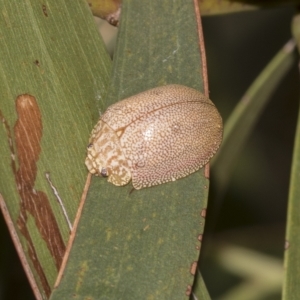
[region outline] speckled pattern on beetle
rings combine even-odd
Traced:
[[[93,174],[107,177],[108,181],[118,186],[126,185],[132,179],[133,188],[139,189],[164,183],[184,177],[200,169],[211,159],[218,149],[222,140],[223,129],[221,116],[213,103],[199,91],[185,86],[173,84],[151,89],[118,102],[108,107],[92,131],[87,151],[87,155],[85,163],[89,171]]]

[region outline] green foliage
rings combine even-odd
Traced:
[[[297,300],[300,296],[300,289],[298,284],[300,276],[300,257],[299,253],[300,241],[299,235],[300,225],[299,211],[300,207],[300,189],[299,185],[300,179],[300,111],[298,117],[298,122],[295,136],[295,140],[293,157],[291,175],[289,194],[288,213],[285,248],[285,274],[283,292],[283,299],[290,300]],[[294,17],[292,24],[292,30],[295,40],[297,41],[298,51],[300,51],[300,16],[299,14]]]
[[[45,291],[45,286],[52,287],[58,272],[56,262],[62,258],[54,257],[49,247],[51,237],[55,240],[54,234],[42,237],[43,227],[54,228],[57,224],[64,242],[68,241],[69,229],[53,192],[45,176],[46,172],[49,172],[53,183],[62,199],[71,220],[74,218],[85,181],[86,171],[84,164],[85,150],[90,131],[99,114],[99,107],[106,93],[110,71],[110,61],[86,3],[78,1],[67,7],[63,1],[49,1],[45,4],[34,1],[26,1],[21,3],[11,2],[2,0],[1,4],[0,33],[1,37],[0,60],[1,121],[4,122],[0,129],[0,150],[1,154],[0,171],[0,191],[5,201],[12,219],[22,227],[19,234],[23,248],[40,289]],[[28,135],[16,135],[15,123],[22,118],[20,112],[31,109],[31,105],[21,105],[18,117],[16,111],[16,97],[22,94],[31,94],[36,100],[34,115],[38,117],[29,119],[24,127]],[[29,190],[26,185],[17,188],[20,171],[26,163],[26,150],[22,149],[35,129],[40,131],[41,139],[32,145],[32,149],[41,149],[34,152],[34,162],[30,161],[31,170],[26,171],[30,180],[23,173],[24,183],[30,181]],[[54,224],[47,223],[50,215],[55,215]],[[34,261],[38,261],[44,270],[37,271],[38,266],[34,266]],[[16,162],[16,171],[12,168],[14,161],[10,160],[14,153]],[[28,206],[34,207],[36,202],[36,209],[29,211]],[[32,245],[36,250],[36,255],[31,252]],[[35,124],[40,117],[41,123]],[[31,195],[25,199],[24,194]],[[22,197],[22,206],[19,204]],[[43,195],[42,198],[34,198]]]
[[[72,293],[77,300],[89,296],[99,299],[183,299],[191,288],[194,279],[190,270],[193,263],[198,260],[200,244],[198,237],[203,231],[204,219],[201,215],[201,211],[205,210],[208,186],[208,180],[204,177],[203,170],[185,178],[171,183],[131,192],[131,185],[122,188],[113,186],[98,178],[93,178],[78,228],[76,237],[62,282],[52,295],[52,300],[65,298]],[[124,1],[117,48],[114,57],[112,80],[106,106],[118,100],[156,86],[172,83],[179,83],[203,90],[202,68],[195,15],[192,1],[151,1],[151,5],[146,6],[139,0],[134,1]],[[76,285],[78,278],[73,276],[82,270],[80,286]],[[179,20],[174,24],[168,20]]]
[[[148,3],[136,0],[123,1],[122,18],[111,72],[111,63],[87,5],[81,1],[73,1],[67,7],[63,1],[48,1],[44,4],[28,1],[18,4],[2,0],[0,63],[1,119],[4,125],[0,129],[0,190],[20,238],[22,246],[41,294],[41,299],[49,296],[33,263],[29,251],[32,241],[49,286],[53,287],[58,271],[53,256],[36,222],[41,215],[22,208],[22,194],[18,188],[18,171],[23,164],[17,143],[22,144],[27,139],[18,137],[15,125],[21,118],[16,111],[16,99],[18,95],[29,94],[35,97],[41,115],[42,125],[41,152],[35,157],[34,186],[30,185],[31,195],[45,192],[65,246],[69,237],[69,229],[57,202],[57,198],[45,176],[50,171],[51,181],[63,201],[71,221],[74,219],[87,174],[84,164],[85,149],[91,129],[98,117],[110,104],[149,88],[170,83],[184,84],[203,91],[204,81],[195,15],[192,1],[154,0]],[[60,284],[51,295],[51,299],[186,299],[194,279],[190,271],[198,259],[203,230],[209,183],[202,170],[176,182],[138,191],[131,191],[131,185],[122,188],[111,185],[105,179],[93,178],[77,230],[76,237]],[[213,297],[218,294],[220,299],[277,299],[282,277],[280,260],[273,257],[275,251],[271,236],[263,237],[263,232],[256,229],[249,234],[234,232],[235,237],[246,249],[230,245],[230,238],[225,235],[226,244],[213,244],[213,250],[201,262],[202,275],[197,271],[191,299],[210,299],[206,286]],[[291,48],[284,47],[272,60],[248,90],[226,123],[223,146],[214,162],[215,194],[224,195],[233,169],[249,138],[270,97],[293,65],[294,57]],[[299,203],[299,124],[298,120],[290,184],[283,299],[298,299],[299,291]],[[204,14],[258,8],[252,5],[269,5],[271,1],[235,1],[201,1]],[[244,212],[253,208],[242,203],[236,207],[224,207],[229,220],[235,214],[241,219],[247,219],[249,215]],[[268,255],[252,251],[261,236],[260,243],[267,245]],[[20,216],[25,216],[30,239],[24,235],[24,229],[20,231]],[[246,181],[253,155],[247,159],[247,165],[241,178]],[[299,27],[295,18],[293,32],[297,41]],[[273,5],[300,2],[296,1],[272,1]],[[264,174],[263,163],[254,172]],[[254,218],[264,214],[257,207]],[[262,178],[262,185],[267,185],[268,178]],[[203,245],[210,244],[208,234]],[[274,212],[268,207],[268,216]],[[12,154],[16,156],[15,168]],[[234,192],[241,188],[236,186]]]

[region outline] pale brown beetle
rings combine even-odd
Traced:
[[[133,188],[138,189],[152,186],[182,178],[202,168],[212,157],[216,152],[222,140],[222,133],[223,129],[221,117],[213,103],[200,92],[189,87],[173,84],[152,89],[133,96],[111,105],[101,117],[92,132],[85,162],[88,169],[92,174],[108,177],[108,181],[118,186],[126,185],[132,179]]]

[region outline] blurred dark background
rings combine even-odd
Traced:
[[[225,243],[243,246],[277,258],[282,259],[284,240],[289,180],[294,136],[298,109],[299,89],[299,76],[296,62],[293,68],[279,86],[257,124],[236,164],[232,178],[223,199],[217,199],[213,197],[215,189],[212,168],[211,196],[209,202],[200,268],[209,291],[213,299],[217,298],[240,279],[228,274],[217,265],[212,256],[217,247]],[[216,16],[204,17],[203,24],[208,67],[210,97],[215,103],[225,121],[248,87],[271,59],[291,37],[290,24],[294,11],[293,7],[283,7],[276,9],[271,9]],[[0,300],[29,300],[34,299],[6,228],[5,221],[0,217]],[[267,299],[280,299],[280,293],[278,293]]]
[[[299,87],[299,77],[297,56],[295,52],[295,63],[293,67],[277,88],[269,104],[264,111],[241,154],[237,159],[228,189],[221,200],[214,197],[217,187],[214,181],[214,169],[211,170],[211,186],[200,267],[203,276],[208,289],[214,300],[241,279],[231,280],[230,275],[219,268],[214,260],[213,255],[223,244],[240,246],[283,260],[284,242],[290,172],[294,137],[298,111]],[[291,37],[291,22],[294,12],[293,6],[283,8],[271,9],[203,18],[203,23],[208,65],[210,96],[220,111],[225,122],[239,100],[250,85],[271,59]],[[258,300],[269,299],[281,299],[280,292],[265,298],[258,298]]]

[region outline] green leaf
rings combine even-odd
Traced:
[[[8,208],[7,215],[15,222],[15,228],[9,227],[12,235],[15,229],[23,245],[17,245],[20,256],[24,252],[39,289],[39,293],[44,297],[48,296],[56,278],[66,243],[69,237],[69,229],[54,192],[46,177],[46,173],[50,173],[50,178],[65,206],[70,219],[73,220],[86,179],[86,169],[84,165],[85,149],[89,132],[97,118],[100,105],[106,92],[111,65],[110,61],[87,4],[81,1],[73,1],[67,5],[64,1],[49,0],[43,3],[38,1],[28,1],[14,2],[1,0],[0,34],[1,38],[0,53],[0,88],[1,94],[0,105],[2,126],[0,128],[0,192]],[[31,94],[19,98],[17,95]]]
[[[203,169],[190,176],[177,181],[146,189],[131,191],[133,186],[117,187],[100,178],[93,178],[77,230],[75,240],[60,284],[53,293],[51,299],[68,299],[71,295],[75,299],[83,299],[87,297],[102,299],[185,299],[190,292],[194,277],[191,273],[196,272],[196,264],[199,255],[200,243],[199,235],[203,232],[205,212],[207,204],[208,182]],[[121,99],[150,88],[171,83],[180,83],[203,91],[203,68],[201,55],[199,49],[199,39],[193,1],[152,0],[146,3],[138,0],[128,0],[123,3],[121,21],[117,47],[114,57],[112,82],[106,104],[107,106]]]
[[[287,223],[286,235],[285,250],[284,265],[285,275],[283,287],[283,299],[288,300],[294,300],[299,299],[300,295],[299,279],[300,273],[300,251],[299,253],[300,241],[299,235],[300,229],[300,220],[299,216],[300,204],[300,184],[299,186],[300,178],[300,112],[299,110],[295,139],[292,163],[291,177],[290,181]],[[292,24],[292,28],[293,34],[297,42],[298,50],[300,52],[300,16],[299,14],[294,17]]]
[[[203,278],[201,274],[198,269],[193,287],[193,291],[191,297],[190,295],[190,300],[209,300],[211,299],[207,289],[204,282]]]

